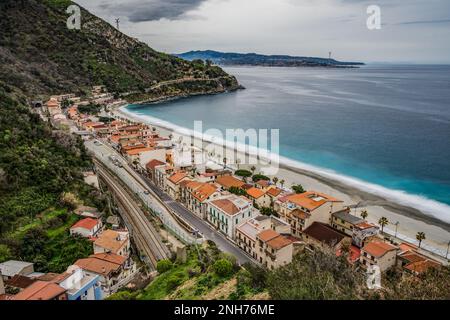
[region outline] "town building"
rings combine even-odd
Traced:
[[[68,300],[102,300],[103,296],[101,287],[100,276],[93,274],[89,274],[80,267],[76,266],[72,266],[68,268],[66,273],[62,274],[59,278],[57,282],[61,287],[65,289],[67,294]]]
[[[216,179],[216,183],[220,186],[222,190],[228,190],[233,187],[236,188],[241,188],[245,183],[242,181],[238,179],[228,175],[223,176],[219,177]]]
[[[111,253],[92,254],[89,258],[80,259],[73,264],[84,270],[87,275],[98,275],[101,285],[103,293],[103,297],[106,297],[115,292],[121,287],[127,284],[133,277],[136,271],[136,267],[131,259]]]
[[[335,251],[345,246],[349,247],[351,244],[351,238],[344,233],[336,230],[326,224],[318,222],[314,222],[313,224],[303,231],[302,238],[305,242],[313,246],[313,247],[330,248]]]
[[[360,263],[363,268],[367,268],[371,266],[379,266],[381,273],[387,270],[396,265],[396,257],[398,248],[388,243],[383,242],[379,241],[374,241],[365,245],[361,251]]]
[[[180,201],[185,204],[188,209],[202,219],[206,219],[207,212],[208,208],[208,201],[215,199],[221,196],[221,194],[217,185],[210,183],[203,183],[195,181],[185,180],[180,183]]]
[[[365,222],[365,220],[359,217],[355,216],[351,214],[350,213],[348,209],[344,209],[344,210],[332,213],[331,218],[331,226],[335,229],[340,231],[346,234],[351,237],[353,236],[354,230],[354,229],[357,224]]]
[[[277,232],[271,229],[268,229],[261,232],[256,235],[256,260],[268,269],[272,270],[287,264],[291,262],[293,257],[294,251],[293,241],[291,237],[281,235]]]
[[[0,263],[0,272],[2,275],[4,280],[8,280],[15,276],[16,275],[24,275],[24,276],[32,274],[34,271],[34,264],[29,262],[19,261],[14,260],[11,260]]]
[[[158,159],[153,159],[146,164],[146,168],[147,174],[150,179],[155,182],[156,175],[156,171],[155,171],[157,167],[161,167],[166,165],[167,164],[163,161],[157,160]]]
[[[374,224],[364,221],[359,223],[358,223],[354,226],[353,231],[352,241],[354,245],[360,248],[364,247],[366,243],[367,243],[378,237],[380,230],[379,226],[378,226]]]
[[[266,192],[261,189],[254,187],[247,190],[246,189],[247,195],[247,197],[252,200],[257,207],[270,207],[271,205],[271,198],[270,196],[266,194]]]
[[[240,197],[235,195],[229,195],[222,198],[214,200],[208,202],[208,208],[207,221],[217,229],[231,239],[234,239],[235,235],[235,227],[256,215],[255,214],[254,208],[250,200],[244,197]]]
[[[87,238],[96,236],[98,232],[102,229],[102,222],[100,219],[86,218],[79,221],[73,225],[70,229],[70,235],[78,235]]]
[[[185,180],[188,180],[189,178],[187,173],[183,171],[178,171],[173,174],[167,178],[166,185],[167,183],[166,189],[167,193],[175,200],[179,200],[180,198],[180,183]]]
[[[404,243],[399,246],[399,251],[397,257],[397,265],[405,271],[415,275],[419,275],[425,273],[432,268],[436,269],[442,266],[442,264],[418,252],[418,248],[416,246]]]
[[[260,215],[248,220],[236,227],[236,232],[235,239],[236,243],[239,247],[250,255],[255,259],[257,259],[256,246],[256,235],[263,231],[270,229],[275,231],[281,234],[290,234],[290,225],[280,219],[273,216],[268,216]]]
[[[121,256],[128,257],[130,254],[130,244],[129,233],[125,231],[106,230],[100,234],[94,243],[94,254],[101,253],[112,253]]]
[[[277,211],[284,220],[291,224],[292,234],[293,236],[300,237],[303,231],[316,222],[328,224],[330,221],[332,213],[343,210],[343,201],[337,199],[325,194],[313,191],[309,191],[301,194],[294,194],[288,195],[277,200],[279,212]]]
[[[57,284],[52,282],[40,281],[36,281],[28,287],[23,290],[14,296],[12,300],[38,300],[42,301],[42,300],[46,301],[53,300],[67,300],[66,290]]]

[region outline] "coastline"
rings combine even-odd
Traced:
[[[345,204],[351,207],[352,214],[359,215],[362,210],[367,210],[369,213],[367,220],[376,224],[381,217],[387,217],[391,223],[384,230],[393,235],[395,234],[395,226],[391,225],[399,221],[398,230],[399,238],[415,243],[415,235],[420,231],[426,233],[427,237],[426,243],[423,247],[431,251],[444,255],[450,238],[450,224],[430,215],[426,214],[419,210],[393,201],[338,180],[324,176],[318,173],[280,162],[280,168],[277,177],[281,180],[286,180],[285,186],[289,186],[295,183],[302,184],[306,189],[319,191],[326,193],[343,200]],[[151,125],[157,129],[163,135],[168,135],[172,133],[190,139],[190,134],[184,130],[177,130],[161,123],[156,123],[147,119],[131,114],[122,110],[127,106],[123,106],[114,110],[115,115],[129,120],[135,122],[143,122]],[[249,156],[249,153],[240,151],[235,149],[235,152]],[[245,164],[240,167],[245,168]],[[358,204],[356,209],[354,204]]]

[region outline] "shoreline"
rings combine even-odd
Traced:
[[[357,215],[365,208],[369,213],[368,221],[377,224],[379,219],[385,215],[393,225],[397,220],[400,223],[398,227],[398,235],[402,234],[411,242],[415,243],[415,236],[418,231],[426,232],[428,245],[423,244],[425,249],[426,245],[430,251],[438,251],[444,256],[450,236],[450,224],[437,218],[424,213],[418,209],[407,206],[385,198],[332,178],[323,176],[313,171],[296,167],[280,162],[277,177],[281,180],[286,180],[285,186],[289,186],[293,183],[299,183],[307,189],[326,193],[344,200],[345,204],[351,207],[352,214]],[[191,138],[188,133],[172,128],[165,126],[126,112],[121,109],[127,106],[123,106],[114,110],[116,115],[134,122],[141,122],[149,124],[157,129],[163,135],[168,135],[174,133],[187,138]],[[234,152],[250,157],[253,156],[248,153],[235,149]],[[390,224],[385,229],[385,231],[391,230],[395,228]],[[245,168],[245,164],[240,167]],[[354,204],[358,204],[356,209]],[[226,149],[232,149],[227,146]]]

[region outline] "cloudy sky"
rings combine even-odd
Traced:
[[[375,0],[371,1],[359,0],[74,0],[79,4],[113,24],[116,17],[120,18],[122,31],[147,43],[155,49],[170,53],[178,53],[191,50],[203,50],[208,49],[232,52],[255,52],[267,54],[282,54],[316,56],[327,56],[330,50],[336,59],[375,62],[450,63],[450,0]],[[378,5],[381,10],[382,30],[368,30],[366,22],[368,18],[367,9],[369,5]]]

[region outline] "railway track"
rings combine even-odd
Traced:
[[[116,199],[122,209],[123,219],[130,225],[132,234],[137,246],[145,255],[148,259],[149,264],[155,269],[158,261],[160,260],[169,258],[170,252],[163,242],[160,236],[138,204],[134,198],[111,172],[100,163],[96,161],[99,175],[109,187],[112,192],[116,195]]]

